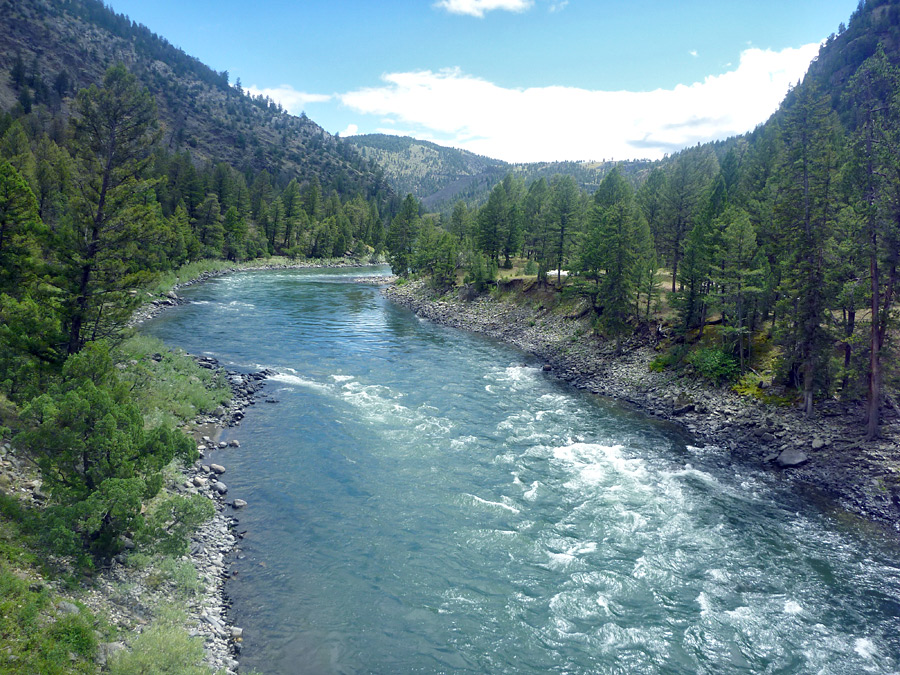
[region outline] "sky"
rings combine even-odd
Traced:
[[[512,162],[659,158],[682,148],[750,131],[773,114],[789,88],[802,78],[820,43],[850,18],[858,0],[332,0],[328,2],[303,0],[107,0],[116,12],[128,15],[216,70],[225,70],[248,91],[272,97],[294,114],[305,113],[332,134],[383,133],[406,135]]]

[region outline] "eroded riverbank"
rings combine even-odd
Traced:
[[[727,460],[777,471],[825,507],[842,510],[876,524],[878,528],[896,535],[900,530],[900,458],[898,454],[900,420],[893,416],[886,417],[881,439],[870,443],[863,440],[862,408],[830,402],[820,403],[810,420],[793,408],[765,405],[756,400],[738,395],[726,387],[713,387],[699,380],[650,370],[649,363],[659,354],[648,341],[632,340],[617,357],[614,346],[594,335],[585,319],[570,318],[519,303],[496,300],[485,294],[466,302],[454,296],[436,296],[422,280],[386,288],[384,292],[389,299],[436,323],[491,336],[516,346],[545,361],[555,376],[578,388],[628,403],[656,418],[679,423],[701,443],[719,447]]]

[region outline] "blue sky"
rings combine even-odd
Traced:
[[[747,131],[773,113],[790,83],[801,77],[818,44],[850,17],[857,0],[454,0],[333,0],[326,2],[258,0],[253,4],[234,0],[111,0],[112,6],[218,70],[226,70],[245,87],[274,97],[297,115],[302,110],[331,133],[378,132],[408,134],[511,161],[656,157],[688,145]]]

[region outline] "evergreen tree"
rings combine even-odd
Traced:
[[[786,258],[782,260],[783,272],[781,291],[784,302],[791,304],[790,316],[793,320],[787,325],[782,338],[791,372],[797,374],[803,388],[803,407],[807,415],[812,415],[816,383],[823,373],[825,332],[823,326],[828,300],[825,294],[825,245],[836,213],[834,177],[838,157],[836,149],[838,126],[827,100],[814,86],[805,86],[799,92],[783,123],[784,152],[779,175],[779,196],[776,219],[783,236],[789,241],[790,249]]]
[[[406,277],[410,273],[413,260],[414,246],[418,233],[420,220],[419,215],[419,204],[410,193],[403,201],[400,211],[391,222],[387,235],[387,246],[390,264],[393,272],[399,276]]]
[[[847,95],[855,116],[855,131],[852,136],[853,179],[855,184],[857,209],[864,226],[864,249],[868,259],[870,327],[869,334],[869,364],[867,376],[866,435],[871,440],[879,434],[882,387],[882,357],[891,315],[891,309],[898,278],[897,272],[900,259],[900,172],[897,159],[900,148],[900,104],[897,93],[900,86],[900,71],[888,61],[883,49],[879,48],[859,69],[850,82]]]
[[[553,234],[553,248],[557,274],[557,285],[561,284],[561,271],[570,247],[571,241],[579,223],[580,203],[579,189],[571,176],[556,176],[552,183],[552,209],[551,230]]]
[[[130,310],[127,289],[132,288],[141,276],[140,266],[134,266],[154,244],[156,234],[144,225],[151,210],[153,182],[144,176],[151,160],[151,150],[156,138],[156,112],[153,98],[121,64],[107,70],[102,88],[93,86],[78,93],[75,106],[78,115],[73,121],[75,154],[79,163],[72,217],[66,240],[68,257],[64,260],[72,295],[68,307],[68,353],[73,354],[80,350],[87,339],[95,339],[107,333],[104,327],[125,319]]]

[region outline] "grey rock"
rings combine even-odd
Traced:
[[[229,443],[230,446],[235,448],[240,447],[240,442],[237,440],[231,440]]]
[[[790,448],[781,452],[776,459],[776,463],[780,466],[786,468],[800,466],[808,461],[808,456],[801,450],[794,448]]]
[[[213,490],[222,495],[226,494],[228,489],[226,485],[220,481],[215,481],[212,485]]]
[[[825,446],[825,441],[819,437],[815,437],[812,442],[811,446],[813,450],[818,450]]]
[[[80,609],[74,604],[70,602],[66,601],[61,601],[57,603],[57,610],[62,614],[69,614],[76,615],[80,613]]]
[[[240,627],[232,626],[230,630],[231,636],[233,639],[242,638],[243,634],[243,629]]]
[[[209,467],[211,471],[217,474],[221,474],[225,473],[226,469],[222,465],[216,464],[210,464],[210,467]]]
[[[97,657],[98,665],[105,666],[110,658],[116,654],[127,649],[124,643],[120,642],[109,642],[98,644]]]
[[[236,509],[242,508],[246,506],[247,506],[247,502],[245,500],[241,499],[235,499],[233,502],[233,507]]]

